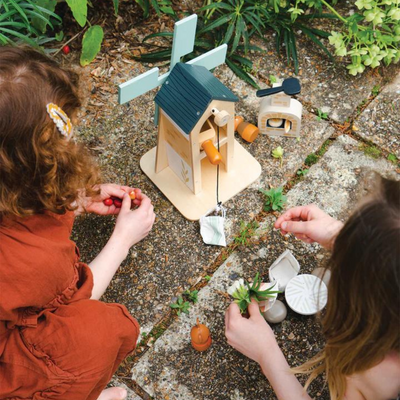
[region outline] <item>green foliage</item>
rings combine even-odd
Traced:
[[[316,154],[312,153],[308,155],[305,160],[305,164],[310,167],[311,166],[315,164],[318,160],[319,158]]]
[[[367,144],[361,144],[360,147],[360,151],[361,149],[364,153],[366,155],[372,158],[377,159],[382,155],[382,152],[376,146]]]
[[[268,300],[270,298],[274,298],[277,294],[282,292],[277,290],[273,290],[275,284],[271,287],[265,290],[260,290],[260,288],[262,283],[258,272],[255,277],[251,286],[248,282],[246,282],[241,279],[235,282],[232,287],[228,289],[228,293],[235,299],[234,301],[238,304],[241,313],[244,314],[247,310],[247,309],[253,298],[257,302]]]
[[[211,280],[211,276],[207,275],[203,278],[208,282]]]
[[[273,75],[269,75],[269,78],[271,86],[275,83],[277,83],[277,78]]]
[[[177,310],[177,315],[179,316],[182,312],[188,314],[189,312],[190,307],[190,303],[188,301],[184,301],[182,297],[180,295],[175,303],[171,303],[170,306],[173,309]]]
[[[244,246],[248,245],[251,238],[254,235],[256,230],[258,229],[259,225],[257,221],[253,221],[247,224],[243,221],[241,221],[240,224],[240,231],[237,237],[235,237],[234,242],[236,245],[240,245]]]
[[[82,50],[80,60],[80,64],[83,66],[90,64],[96,56],[100,50],[102,41],[104,36],[102,27],[98,25],[94,25],[89,28],[85,33],[83,37],[82,44]]]
[[[265,200],[263,210],[268,212],[271,211],[280,211],[282,210],[285,203],[286,203],[287,199],[285,195],[283,195],[283,187],[279,187],[277,188],[271,188],[270,190],[266,190],[260,189],[258,190],[265,196]]]
[[[389,154],[387,158],[387,160],[395,164],[397,164],[399,160],[398,159],[395,154]]]
[[[272,156],[277,159],[280,159],[280,166],[282,169],[283,161],[283,157],[284,151],[281,146],[279,146],[273,150],[272,151]]]
[[[328,113],[324,112],[320,109],[317,109],[317,114],[318,112],[317,119],[319,121],[321,121],[321,119],[327,120],[328,118]]]
[[[380,89],[380,85],[375,85],[372,90],[371,92],[372,96],[376,97],[379,93],[381,88]]]
[[[48,1],[48,5],[49,9],[45,8],[46,3],[42,1],[22,0],[0,0],[0,45],[10,44],[11,43],[18,44],[22,42],[30,45],[36,47],[49,41],[54,40],[54,38],[47,38],[43,34],[47,26],[53,29],[55,24],[59,24],[61,20],[54,12],[54,1]]]
[[[299,169],[296,173],[298,176],[302,177],[306,175],[309,171],[308,169]]]
[[[151,7],[156,13],[159,17],[163,13],[175,17],[177,16],[172,8],[172,2],[169,0],[134,0],[142,9],[144,18],[148,18],[150,14]],[[118,4],[119,0],[113,0]],[[118,7],[117,5],[116,14],[118,11]]]
[[[187,299],[195,304],[198,302],[198,290],[192,290],[194,291],[186,290],[183,294]]]
[[[87,0],[66,0],[66,1],[72,12],[73,16],[78,23],[81,27],[84,27],[87,21]]]

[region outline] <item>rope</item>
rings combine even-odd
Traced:
[[[217,207],[220,207],[222,203],[222,202],[219,201],[219,163],[217,166],[217,178],[216,191]],[[217,145],[218,153],[220,150],[220,146],[219,131],[219,127],[217,124]]]

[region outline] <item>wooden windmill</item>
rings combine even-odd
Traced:
[[[155,99],[156,105],[156,120],[159,121],[157,146],[152,149],[141,158],[140,165],[143,171],[185,217],[190,220],[197,220],[216,204],[217,170],[216,165],[220,164],[218,182],[221,203],[226,201],[244,189],[261,175],[261,166],[234,138],[234,103],[239,99],[209,71],[225,61],[227,46],[223,45],[185,64],[180,62],[181,57],[193,51],[197,19],[195,14],[175,24],[170,72],[158,77],[158,68],[154,68],[146,73],[119,86],[119,102],[124,103],[162,84],[161,88]]]

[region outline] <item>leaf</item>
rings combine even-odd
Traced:
[[[117,16],[119,7],[119,0],[113,0],[114,10],[115,16]]]
[[[204,33],[212,30],[228,22],[232,19],[232,15],[228,14],[230,15],[224,15],[211,23],[205,26],[199,31],[198,31],[197,35],[200,35]]]
[[[55,34],[55,39],[58,41],[62,41],[64,37],[64,32],[62,31],[59,32]]]
[[[87,0],[66,0],[66,1],[72,12],[75,19],[82,28],[86,23],[87,19]]]
[[[102,27],[98,25],[94,25],[88,29],[85,33],[83,37],[82,44],[82,51],[80,59],[80,64],[83,66],[90,64],[96,56],[100,50],[102,41],[104,36]]]
[[[248,83],[255,88],[259,89],[259,87],[255,81],[239,66],[227,58],[225,61],[228,66],[239,78]]]
[[[212,3],[202,7],[197,10],[198,13],[204,11],[211,9],[225,9],[230,11],[234,11],[234,8],[226,3],[219,2],[217,3]]]
[[[40,31],[41,33],[45,33],[47,28],[47,25],[50,24],[49,17],[45,18],[44,16],[39,14],[39,15],[32,19],[32,25]],[[57,2],[57,0],[36,0],[36,4],[52,12],[54,12]]]
[[[154,33],[146,36],[142,41],[142,42],[146,42],[148,39],[156,37],[173,37],[173,32],[157,32],[159,33]]]

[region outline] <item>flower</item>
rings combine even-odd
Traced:
[[[230,296],[234,297],[234,293],[237,291],[239,291],[243,288],[247,290],[245,286],[244,281],[241,277],[240,279],[236,281],[229,287],[227,291]]]

